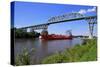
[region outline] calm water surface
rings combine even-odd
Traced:
[[[33,47],[35,49],[34,53],[31,54],[31,64],[39,64],[41,60],[49,55],[50,55],[58,51],[63,51],[68,48],[72,47],[77,44],[82,44],[83,40],[79,38],[75,38],[72,40],[52,40],[44,41],[40,39],[36,38],[38,39],[15,39],[15,47],[14,45],[15,53],[15,58],[16,56],[16,55],[21,54],[23,51],[23,49],[27,48],[29,52],[32,50]]]

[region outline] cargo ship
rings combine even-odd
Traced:
[[[72,39],[72,36],[60,35],[52,34],[50,35],[41,35],[41,39],[48,40],[61,40],[68,39]]]
[[[47,31],[43,31],[40,37],[41,39],[46,40],[59,40],[72,39],[73,38],[71,32],[69,32],[69,35],[62,35],[52,34],[48,34],[48,32]]]

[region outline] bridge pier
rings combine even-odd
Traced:
[[[97,20],[96,18],[92,18],[88,19],[89,31],[89,39],[93,39],[93,36],[94,24],[96,24]]]
[[[48,31],[47,28],[48,30],[48,25],[44,25],[43,28],[42,33],[41,31],[41,35],[44,35],[42,36],[46,35],[45,36],[48,35]]]
[[[34,32],[34,28],[30,28],[30,32]]]
[[[41,35],[45,36],[48,35],[48,31],[46,27],[45,29],[42,30]]]
[[[84,16],[83,14],[77,13],[68,13],[70,14],[66,14],[59,16],[51,17],[47,22],[49,23],[42,24],[31,26],[19,28],[20,29],[26,29],[25,32],[27,29],[28,28],[34,29],[32,31],[34,30],[43,29],[41,33],[41,35],[48,35],[48,31],[47,30],[49,25],[59,23],[72,21],[85,19],[88,23],[89,25],[88,24],[89,28],[89,38],[92,39],[93,37],[93,32],[94,24],[97,24],[97,16]]]
[[[89,23],[89,39],[93,39],[93,34],[94,24],[93,23]]]

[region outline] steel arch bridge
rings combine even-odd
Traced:
[[[94,24],[97,24],[97,16],[86,16],[82,14],[74,12],[75,13],[69,13],[57,16],[52,17],[49,19],[48,19],[47,23],[41,24],[30,26],[18,28],[19,29],[23,29],[21,30],[27,31],[27,29],[31,29],[31,31],[37,30],[40,29],[47,30],[49,25],[54,24],[60,23],[73,21],[82,20],[86,20],[88,24],[89,28],[89,38],[93,38],[93,34]]]

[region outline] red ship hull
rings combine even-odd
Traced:
[[[41,35],[41,39],[48,40],[63,40],[68,39],[72,39],[72,36],[59,35],[53,35],[55,34],[51,35]]]

